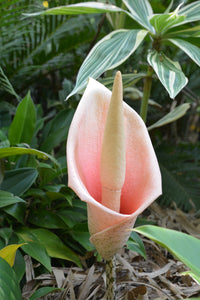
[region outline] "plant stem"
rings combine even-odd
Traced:
[[[151,66],[149,66],[147,72],[147,74],[145,78],[143,92],[142,104],[141,105],[140,115],[144,122],[146,123],[147,114],[148,106],[148,100],[150,96],[151,90],[152,81],[153,69]]]
[[[116,299],[115,281],[116,281],[115,274],[115,266],[114,257],[111,259],[106,261],[106,300],[114,300]]]

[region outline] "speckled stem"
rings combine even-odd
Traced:
[[[115,300],[116,298],[116,286],[115,263],[115,259],[114,257],[111,259],[106,261],[106,300]]]

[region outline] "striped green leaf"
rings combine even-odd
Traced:
[[[178,47],[188,55],[194,62],[200,66],[200,48],[196,46],[195,46],[188,42],[181,39],[169,39],[170,43],[171,42]]]
[[[199,21],[200,19],[200,1],[196,1],[194,2],[189,4],[180,9],[179,14],[181,15],[185,15],[186,17],[182,24],[190,22]]]
[[[173,13],[168,13],[170,14],[157,14],[152,17],[150,21],[150,22],[154,27],[156,31],[156,33],[162,33],[162,34],[171,28],[177,25],[185,20],[185,16],[181,16]]]
[[[108,4],[96,2],[88,2],[84,3],[79,3],[71,5],[61,6],[52,8],[38,12],[24,15],[28,16],[47,15],[70,15],[89,14],[97,13],[114,12],[120,12],[125,11],[120,8],[116,6]]]
[[[153,50],[154,51],[150,51],[147,57],[148,63],[152,66],[158,77],[161,82],[168,92],[170,96],[173,100],[176,96],[187,83],[188,81],[187,77],[184,75],[178,62],[175,62],[170,59],[162,53],[158,53],[157,51]]]
[[[149,127],[148,126],[148,130],[151,130],[155,128],[160,127],[173,122],[185,115],[185,114],[190,107],[190,105],[189,103],[185,103],[180,105],[167,114],[162,118],[158,121]]]
[[[116,67],[125,61],[138,47],[143,40],[147,33],[147,30],[125,30],[117,30],[112,32],[99,41],[93,48],[88,55],[82,65],[79,71],[75,87],[72,92],[68,95],[67,99],[84,88],[87,83],[88,77],[97,78],[105,71]]]
[[[152,8],[148,0],[123,0],[124,3],[127,7],[131,13],[131,15],[129,15],[141,25],[147,29],[154,33],[154,29],[150,23],[149,20],[150,18],[153,14]]]

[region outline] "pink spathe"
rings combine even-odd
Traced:
[[[79,104],[71,124],[68,136],[67,145],[68,184],[76,193],[81,199],[87,203],[88,215],[88,224],[92,242],[101,256],[106,259],[110,259],[126,242],[130,234],[128,229],[132,228],[138,215],[156,199],[162,193],[160,171],[155,153],[146,127],[142,119],[133,109],[123,102],[125,141],[125,155],[126,159],[125,178],[121,192],[119,212],[109,208],[101,204],[102,186],[100,172],[102,144],[104,132],[109,105],[111,98],[111,91],[95,80],[90,78],[86,89]]]

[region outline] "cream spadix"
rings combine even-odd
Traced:
[[[121,72],[117,71],[114,81],[111,99],[107,115],[104,132],[102,146],[100,168],[100,176],[102,188],[102,198],[101,203],[107,207],[118,212],[120,211],[120,204],[121,190],[123,186],[125,179],[126,162],[125,143],[124,113],[123,102],[123,92]]]

